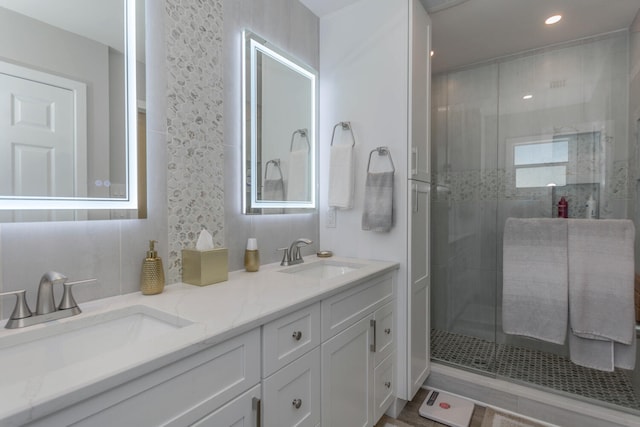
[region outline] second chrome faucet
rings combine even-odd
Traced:
[[[281,248],[277,250],[283,250],[283,258],[280,265],[283,266],[287,266],[299,264],[304,262],[300,251],[300,247],[308,245],[314,242],[310,240],[305,238],[298,238],[292,242],[289,248]]]

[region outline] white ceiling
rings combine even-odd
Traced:
[[[432,64],[434,73],[506,55],[617,30],[629,28],[640,8],[640,0],[470,0],[431,14],[433,39],[432,46],[435,53]],[[320,17],[362,0],[299,0]],[[544,19],[553,14],[562,14],[564,18],[561,22],[553,26],[544,25]],[[427,5],[434,0],[420,0]]]

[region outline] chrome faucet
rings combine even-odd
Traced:
[[[42,315],[51,313],[57,311],[54,298],[53,285],[57,283],[63,283],[67,281],[67,277],[55,271],[49,271],[43,275],[40,281],[38,289],[36,309],[36,315]]]
[[[23,290],[0,293],[0,296],[7,295],[15,295],[17,298],[15,307],[4,328],[10,329],[19,328],[68,317],[82,313],[73,297],[72,290],[73,285],[95,282],[97,279],[89,279],[71,282],[67,282],[68,278],[60,273],[49,271],[42,276],[38,290],[36,308],[36,312],[34,315],[30,310],[26,301],[26,291]],[[56,283],[62,283],[63,287],[63,294],[59,304],[56,308],[53,289]]]
[[[282,262],[281,260],[281,266],[286,266],[299,264],[304,262],[300,251],[300,247],[314,243],[310,240],[305,238],[298,238],[292,242],[289,248],[281,248],[277,250],[284,250]]]

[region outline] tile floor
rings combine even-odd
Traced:
[[[613,372],[604,372],[575,365],[570,360],[554,354],[499,344],[473,337],[465,336],[432,329],[431,341],[432,357],[440,361],[484,371],[549,388],[558,391],[593,399],[613,405],[620,406],[636,411],[640,411],[640,395],[635,393],[631,380],[631,371],[617,369]]]

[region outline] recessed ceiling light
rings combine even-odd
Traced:
[[[554,24],[558,22],[562,19],[562,16],[560,15],[555,15],[551,16],[545,20],[545,24],[550,25]]]
[[[524,100],[528,100],[533,98],[533,95],[531,94],[528,94],[524,95],[522,99]]]

